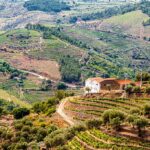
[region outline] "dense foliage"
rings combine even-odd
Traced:
[[[79,65],[78,61],[73,58],[69,56],[65,56],[67,57],[63,57],[60,61],[61,67],[62,79],[67,82],[79,82],[81,75],[80,65]]]
[[[6,62],[2,60],[0,60],[0,73],[7,74],[7,73],[11,74],[10,78],[13,78],[18,76],[24,73],[22,73],[22,72],[16,69],[11,66]]]
[[[59,101],[58,100],[56,97],[51,97],[53,98],[50,98],[46,101],[42,102],[38,102],[34,104],[33,108],[34,112],[39,113],[44,113],[48,115],[50,115],[56,111],[56,103],[57,105]]]
[[[70,10],[70,6],[68,6],[65,2],[61,2],[58,0],[32,0],[25,2],[24,7],[26,7],[29,11],[38,10],[48,12],[52,12],[50,11],[55,12],[59,12],[63,10]]]
[[[13,112],[13,111],[16,106],[14,103],[10,102],[8,102],[5,100],[0,99],[0,116],[3,115],[9,114]]]
[[[142,12],[150,16],[150,2],[148,1],[144,1],[138,4],[139,5],[134,4],[130,4],[119,6],[109,8],[103,11],[99,12],[90,13],[77,16],[74,16],[70,17],[70,23],[74,23],[77,22],[78,18],[80,18],[84,21],[93,20],[99,19],[103,19],[111,17],[116,15],[123,14],[136,10],[139,10],[137,9],[144,11]],[[149,20],[145,22],[144,25],[149,25]]]
[[[25,119],[15,121],[14,126],[14,128],[13,133],[11,130],[4,128],[0,128],[0,139],[3,140],[3,144],[2,142],[1,147],[2,149],[17,150],[25,150],[28,148],[32,149],[36,149],[38,150],[39,148],[38,142],[39,142],[43,141],[46,136],[52,132],[58,129],[57,128],[57,127],[53,125],[46,126],[40,125],[42,126],[34,126],[34,125],[30,119],[23,118]]]
[[[80,81],[81,73],[80,66],[78,60],[77,60],[74,58],[68,55],[66,56],[62,56],[62,57],[59,61],[61,67],[60,69],[62,77],[62,79],[66,82],[78,82]],[[27,27],[29,29],[33,29],[38,31],[42,31],[43,33],[43,37],[51,37],[49,36],[54,35],[60,38],[61,39],[65,40],[69,42],[74,45],[76,45],[83,48],[87,48],[88,46],[85,44],[77,40],[70,37],[69,37],[62,32],[61,32],[60,28],[50,28],[40,25],[34,25],[28,24]]]
[[[14,118],[16,119],[20,119],[24,117],[25,116],[26,116],[30,114],[30,110],[26,108],[15,108],[13,111]]]
[[[143,1],[142,3],[141,1],[140,8],[143,12],[144,13],[150,16],[150,1]]]
[[[84,14],[80,16],[74,16],[70,18],[70,23],[75,23],[77,20],[77,18],[80,18],[85,21],[98,19],[102,19],[106,18],[120,14],[122,14],[136,10],[136,6],[132,4],[127,4],[129,5],[125,5],[118,7],[117,6],[115,7],[109,8],[103,11],[94,13],[86,14]]]

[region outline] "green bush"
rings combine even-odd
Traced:
[[[133,108],[130,110],[130,114],[141,115],[141,111],[137,108]]]
[[[63,10],[70,10],[70,6],[69,6],[64,2],[62,2],[58,0],[30,0],[26,2],[25,1],[24,7],[25,7],[30,11],[37,10],[47,12],[52,12],[50,11],[55,12],[59,12]]]
[[[133,89],[133,92],[136,93],[141,93],[141,88],[139,86],[135,86]]]
[[[134,121],[134,125],[137,127],[138,131],[138,135],[141,137],[143,135],[141,131],[143,131],[140,129],[144,128],[149,125],[148,120],[147,120],[144,118],[139,118]]]
[[[25,116],[30,114],[30,110],[26,108],[15,108],[13,111],[14,118],[16,119],[20,119],[24,117]]]
[[[149,94],[150,94],[150,87],[147,87],[145,90],[146,93]]]
[[[65,139],[63,134],[59,134],[57,135],[53,138],[46,137],[45,140],[44,140],[47,147],[50,148],[61,145],[64,145],[65,143]]]
[[[67,89],[67,88],[66,84],[60,82],[59,84],[58,82],[57,89],[59,90],[63,90]]]
[[[114,128],[119,129],[120,125],[124,120],[125,118],[125,114],[122,112],[118,110],[110,109],[109,110],[105,110],[102,115],[103,123],[105,124],[109,124],[113,126],[111,127],[116,127]]]
[[[144,114],[145,115],[146,115],[150,116],[150,104],[146,104],[146,106],[145,104],[143,108]]]
[[[21,142],[17,143],[14,150],[27,150],[28,144],[25,142]]]
[[[86,122],[86,125],[88,129],[97,128],[99,128],[101,126],[102,122],[102,120],[90,120]]]
[[[125,89],[125,91],[129,94],[131,94],[133,91],[133,86],[132,85],[128,85]]]

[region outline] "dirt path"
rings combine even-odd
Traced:
[[[57,109],[57,113],[70,125],[71,125],[71,126],[75,124],[75,123],[72,118],[67,115],[64,111],[64,109],[65,105],[70,98],[70,97],[63,99]]]
[[[23,71],[25,73],[27,73],[37,77],[42,80],[48,80],[49,78],[46,77],[37,73],[25,70],[20,70]],[[61,83],[64,83],[66,85],[70,88],[76,88],[76,85],[75,84],[71,84],[67,83],[61,81]],[[53,83],[57,83],[59,81],[57,81],[50,79],[52,81]]]

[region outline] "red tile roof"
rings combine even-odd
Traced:
[[[121,85],[129,84],[133,83],[133,81],[126,79],[128,80],[117,80],[117,82]]]
[[[118,79],[114,78],[106,78],[97,77],[93,78],[89,78],[88,80],[99,82],[99,83],[103,81],[116,80]]]
[[[89,78],[88,80],[99,82],[99,83],[103,81],[108,81],[112,80],[116,81],[121,85],[129,84],[133,83],[133,81],[128,79],[127,80],[123,79],[125,80],[119,80],[115,78],[103,78],[99,77],[95,77],[93,78]]]

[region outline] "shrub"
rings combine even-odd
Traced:
[[[41,85],[41,90],[46,91],[50,90],[52,85],[51,80],[43,80],[43,81]]]
[[[30,110],[26,108],[15,108],[13,111],[14,118],[16,119],[20,119],[24,117],[25,116],[30,114]]]
[[[0,116],[1,116],[3,112],[3,108],[1,106],[0,108]]]
[[[23,126],[21,130],[23,132],[30,132],[30,127],[28,126]]]
[[[72,126],[72,130],[76,131],[74,132],[78,132],[85,131],[86,130],[86,126],[84,124],[81,124],[77,125],[73,127]]]
[[[149,104],[145,104],[147,105],[144,105],[143,109],[144,111],[144,115],[146,115],[150,116],[150,105]]]
[[[101,126],[102,122],[101,120],[90,120],[86,122],[86,125],[88,129],[97,128],[99,128]]]
[[[133,86],[132,85],[128,85],[125,89],[125,91],[129,94],[131,94],[133,91]]]
[[[65,139],[63,135],[64,134],[59,134],[57,135],[53,138],[49,137],[51,138],[48,137],[44,138],[46,139],[44,140],[47,147],[50,148],[61,145],[64,145],[65,143]]]
[[[39,142],[43,140],[47,135],[47,130],[43,128],[40,128],[37,133],[37,141]]]
[[[130,114],[141,115],[141,112],[138,108],[134,108],[130,110]]]
[[[131,124],[133,125],[134,128],[134,120],[138,117],[134,115],[130,115],[127,117],[127,121]]]
[[[141,88],[139,86],[135,86],[133,89],[133,92],[136,93],[140,93],[141,92]]]
[[[49,134],[52,133],[52,132],[57,130],[58,128],[54,125],[52,125],[48,127],[48,132]]]
[[[122,123],[120,118],[118,117],[111,119],[110,123],[113,128],[118,131],[120,128],[121,123]]]
[[[138,134],[141,138],[142,134],[141,129],[146,127],[147,125],[148,127],[148,120],[147,120],[144,118],[139,118],[134,121],[134,126],[135,124],[138,130]]]
[[[26,150],[28,145],[26,142],[20,142],[16,144],[15,149],[16,150],[20,150],[18,149],[22,150]]]
[[[66,97],[66,95],[65,91],[61,90],[59,90],[55,92],[56,99],[57,98],[60,100]]]
[[[110,109],[105,111],[104,111],[102,115],[103,122],[104,124],[111,123],[111,122],[114,118],[118,118],[121,122],[122,121],[125,119],[125,114],[123,112],[116,110]]]
[[[146,93],[149,94],[150,94],[150,87],[147,87],[145,90]]]
[[[67,88],[66,84],[62,83],[58,83],[57,88],[59,90],[63,90],[67,89]]]

